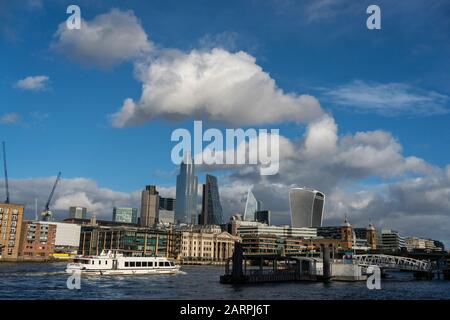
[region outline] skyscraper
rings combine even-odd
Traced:
[[[248,191],[245,209],[244,213],[244,217],[243,217],[245,221],[255,221],[255,214],[256,212],[261,210],[261,202],[257,200],[252,192],[252,187],[250,187]]]
[[[268,210],[261,210],[255,212],[255,221],[267,224],[268,225],[270,225],[270,220],[271,212]]]
[[[70,207],[69,210],[69,218],[80,219],[86,219],[86,217],[87,209],[84,207]]]
[[[292,188],[290,191],[289,196],[291,216],[291,221],[292,227],[322,227],[323,210],[325,201],[325,195],[317,190],[305,188]]]
[[[176,206],[176,200],[173,198],[168,198],[160,197],[159,200],[159,206],[158,223],[167,224],[173,224],[175,219],[175,215],[174,211]]]
[[[206,174],[205,184],[203,184],[202,201],[202,210],[200,220],[200,224],[205,225],[217,225],[222,224],[222,208],[219,195],[217,179],[215,176],[210,175]]]
[[[130,223],[137,224],[138,220],[138,212],[137,208],[113,207],[113,221],[116,222]]]
[[[176,223],[196,224],[197,216],[197,197],[198,179],[195,175],[195,171],[193,159],[191,158],[190,154],[186,154],[180,166],[180,172],[177,176],[176,191],[176,198],[175,217]]]
[[[157,221],[159,209],[159,195],[156,190],[156,186],[152,185],[147,185],[145,190],[142,191],[141,203],[140,224],[143,226],[152,227]]]

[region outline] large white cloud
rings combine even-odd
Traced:
[[[68,29],[65,22],[60,24],[55,34],[55,38],[51,46],[54,50],[83,65],[88,66],[98,66],[102,68],[106,68],[121,62],[138,58],[144,54],[148,54],[152,50],[153,46],[146,34],[139,21],[132,11],[121,11],[113,8],[110,12],[96,16],[92,21],[82,20],[81,29]]]
[[[318,102],[314,97],[307,95],[298,95],[294,93],[286,93],[276,85],[275,81],[257,64],[255,58],[242,51],[232,53],[222,49],[215,48],[208,51],[194,50],[188,53],[177,52],[163,53],[155,60],[148,64],[137,64],[137,73],[142,85],[142,94],[139,100],[126,99],[121,109],[112,116],[112,123],[116,128],[141,124],[156,117],[180,120],[194,117],[240,125],[248,125],[274,123],[285,121],[308,122],[314,120],[323,113]]]

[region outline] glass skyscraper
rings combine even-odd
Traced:
[[[191,158],[190,154],[186,154],[180,166],[180,172],[177,176],[176,191],[175,223],[196,224],[197,218],[197,197],[198,179],[195,175],[195,171],[193,159]]]
[[[115,222],[119,222],[137,224],[138,222],[138,212],[137,208],[114,207],[113,210],[113,221]]]
[[[205,225],[219,225],[223,223],[223,218],[222,214],[223,212],[220,200],[218,188],[217,178],[214,176],[206,174],[205,184],[203,186],[202,209],[200,224]]]
[[[325,200],[325,195],[317,190],[305,188],[292,188],[290,191],[289,196],[291,216],[291,221],[292,227],[321,227],[322,225],[323,212]]]
[[[256,212],[261,210],[261,202],[257,200],[252,192],[252,188],[249,188],[247,196],[246,204],[244,214],[244,220],[249,221],[256,221],[256,217],[255,214]]]

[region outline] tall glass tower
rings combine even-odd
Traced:
[[[255,221],[256,219],[255,214],[256,212],[261,210],[261,202],[257,200],[252,192],[252,187],[250,187],[248,191],[246,204],[244,214],[244,220],[249,221]]]
[[[177,175],[176,192],[175,223],[196,224],[197,218],[197,197],[198,179],[195,175],[195,171],[193,159],[191,157],[190,153],[186,153],[180,167],[180,173]]]
[[[222,214],[223,210],[220,201],[218,188],[217,177],[207,174],[205,183],[203,186],[202,211],[200,219],[200,224],[205,225],[219,225],[223,223],[223,219]]]

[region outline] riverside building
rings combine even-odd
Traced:
[[[221,230],[220,226],[211,225],[205,226],[198,225],[196,226],[187,226],[181,227],[177,230],[181,233],[181,247],[179,259],[183,263],[201,264],[206,263],[223,262],[232,256],[235,242],[240,241],[240,237],[233,236],[227,232]]]
[[[19,257],[21,241],[20,240],[22,229],[22,222],[24,211],[24,206],[19,204],[4,203],[0,203],[0,255],[2,260],[15,260]]]
[[[166,230],[118,225],[114,226],[105,226],[90,224],[86,224],[81,226],[81,233],[78,253],[82,255],[99,255],[102,250],[109,250],[118,249],[124,252],[125,256],[160,256],[174,258],[178,256],[179,240],[179,234],[175,233],[170,230]]]

